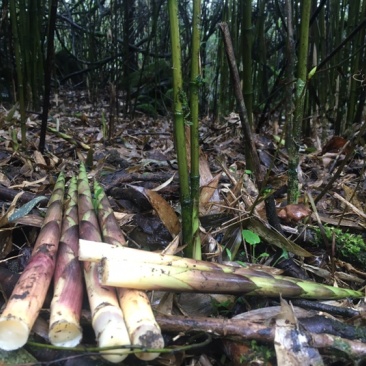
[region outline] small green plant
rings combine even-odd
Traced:
[[[242,230],[242,236],[243,240],[251,246],[252,250],[252,256],[253,262],[258,262],[261,258],[265,258],[269,256],[269,254],[264,252],[257,257],[255,253],[256,247],[261,241],[260,237],[257,234],[250,230]]]
[[[344,260],[364,267],[366,264],[366,244],[362,236],[358,234],[354,234],[347,232],[343,232],[342,229],[336,227],[324,225],[325,234],[330,243],[334,238],[338,255]],[[322,237],[319,228],[316,228],[315,231],[316,240],[316,244],[320,245],[322,241]]]
[[[233,259],[233,255],[230,249],[229,248],[225,248],[226,254],[229,261],[232,261]]]
[[[224,301],[218,301],[213,298],[212,299],[212,305],[215,310],[216,313],[220,315],[228,315],[231,311],[234,305],[234,303],[232,300],[228,299]]]
[[[256,360],[257,361],[261,360],[261,363],[265,364],[275,357],[275,352],[272,347],[271,349],[269,346],[257,344],[259,343],[253,339],[250,343],[250,352],[240,357],[240,363],[244,364],[248,364],[252,361]]]
[[[280,257],[271,265],[274,267],[275,267],[277,263],[279,263],[282,259],[285,260],[289,259],[289,254],[287,250],[286,249],[282,249],[282,253]]]

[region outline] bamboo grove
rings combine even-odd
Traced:
[[[47,126],[50,92],[66,82],[88,89],[91,101],[96,100],[99,92],[107,87],[111,96],[108,131],[109,138],[113,137],[113,124],[118,113],[123,112],[133,119],[136,109],[152,115],[172,113],[174,122],[175,146],[178,158],[183,226],[183,239],[189,256],[200,258],[199,227],[197,210],[199,177],[198,160],[199,143],[198,128],[198,117],[209,114],[214,122],[222,123],[230,111],[239,110],[244,140],[247,168],[253,171],[258,187],[265,186],[265,179],[259,171],[258,159],[249,131],[266,132],[272,123],[284,123],[286,147],[289,151],[288,188],[288,202],[295,203],[299,200],[298,179],[299,147],[307,136],[325,140],[329,128],[336,134],[352,136],[355,126],[360,123],[365,99],[363,66],[366,1],[307,0],[296,4],[290,1],[217,1],[156,1],[150,2],[129,0],[125,2],[113,1],[96,7],[93,2],[19,1],[1,2],[2,12],[0,52],[3,61],[0,71],[0,86],[4,90],[1,94],[19,102],[21,119],[20,131],[22,146],[26,148],[26,108],[40,109],[40,96],[43,92],[42,125],[39,148],[43,152]],[[229,57],[226,38],[231,38],[232,48]]]
[[[235,103],[222,41],[217,25],[223,21],[228,23],[243,85],[243,93],[250,123],[258,130],[262,130],[273,116],[286,117],[289,99],[284,96],[288,86],[293,87],[297,77],[303,79],[313,67],[318,67],[315,75],[308,81],[303,111],[304,117],[301,127],[301,134],[310,134],[312,129],[332,123],[336,134],[342,133],[359,121],[364,99],[362,62],[364,55],[365,1],[308,0],[304,2],[249,0],[239,2],[211,0],[203,2],[200,10],[200,91],[199,96],[200,114],[212,113],[219,120],[234,109]],[[110,2],[110,6],[95,7],[93,2],[62,1],[58,4],[55,28],[55,64],[62,75],[57,79],[65,83],[73,72],[82,71],[93,99],[99,89],[111,82],[117,92],[123,92],[125,112],[133,113],[135,107],[153,113],[171,112],[168,104],[171,88],[162,88],[171,77],[167,71],[171,63],[170,26],[166,1],[161,0],[152,2],[129,0],[123,3],[116,0]],[[50,1],[38,0],[1,1],[2,13],[0,50],[2,62],[0,72],[2,82],[11,88],[12,78],[16,87],[10,91],[14,98],[26,106],[32,105],[34,109],[39,109],[44,79],[43,74],[46,49],[38,47],[46,42]],[[179,1],[176,14],[180,22],[179,35],[181,46],[183,87],[188,96],[191,71],[192,40],[195,36],[192,32],[193,1]],[[67,62],[72,70],[60,70],[59,50],[67,49],[69,56]],[[305,35],[302,27],[305,23],[309,29]],[[299,62],[305,62],[306,72]]]

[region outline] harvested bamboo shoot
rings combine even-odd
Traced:
[[[54,272],[56,255],[58,247],[61,231],[62,206],[64,193],[64,188],[65,182],[63,173],[60,173],[49,202],[48,208],[44,222],[34,247],[31,258],[24,271],[21,275],[0,318],[0,348],[7,351],[17,349],[21,347],[26,343],[33,325],[43,304]]]
[[[92,324],[98,343],[99,347],[126,346],[130,344],[130,338],[124,320],[123,314],[120,308],[115,289],[100,284],[98,277],[98,263],[84,262],[84,275],[92,317]],[[101,238],[99,226],[93,205],[85,167],[81,163],[78,181],[78,205],[79,227],[79,234],[80,238],[100,241]],[[109,361],[114,363],[118,363],[124,360],[128,356],[129,349],[118,349],[103,352],[102,356]]]
[[[150,349],[160,349],[164,347],[164,340],[162,336],[160,328],[156,321],[148,298],[145,292],[131,289],[117,288],[117,294],[124,317],[132,345]],[[96,181],[94,184],[94,191],[96,199],[98,219],[104,240],[111,244],[98,243],[103,247],[116,245],[121,249],[126,242],[117,222],[112,209],[102,187]],[[159,353],[147,352],[136,352],[136,357],[146,361],[152,360],[159,356]]]
[[[82,337],[82,331],[80,325],[80,317],[82,302],[83,291],[82,272],[80,264],[77,258],[79,236],[78,231],[77,187],[77,182],[76,177],[73,177],[70,182],[67,200],[63,219],[62,230],[54,278],[54,294],[50,308],[50,316],[49,337],[50,341],[53,345],[65,347],[74,347],[79,344]]]
[[[194,269],[188,269],[163,265],[156,265],[149,263],[136,263],[117,260],[113,258],[103,258],[101,265],[101,282],[106,285],[119,287],[134,288],[144,290],[181,291],[192,291],[210,293],[241,293],[251,295],[259,295],[277,297],[281,295],[284,297],[294,297],[320,299],[332,299],[352,297],[362,298],[363,294],[360,292],[323,285],[308,281],[303,281],[287,277],[275,276],[247,276],[231,273],[202,271]]]
[[[119,260],[130,260],[131,258],[135,261],[185,268],[196,269],[207,271],[217,271],[229,273],[241,273],[248,274],[248,270],[251,273],[257,273],[261,271],[243,267],[236,267],[221,265],[217,263],[202,261],[171,255],[135,249],[113,244],[95,242],[79,239],[79,260],[84,261],[99,262],[104,257],[111,258],[115,258]]]
[[[205,271],[201,270],[139,262],[123,261],[113,258],[103,258],[101,262],[100,276],[103,284],[111,286],[131,288],[146,290],[177,291],[232,294],[237,293],[275,297],[297,298],[318,299],[337,299],[351,297],[360,299],[364,296],[362,292],[319,284],[314,282],[295,279],[290,277],[269,275],[263,276],[247,275],[214,271]]]
[[[79,259],[84,261],[84,254],[88,260],[96,261],[103,258],[101,271],[102,283],[119,287],[124,287],[148,290],[195,291],[218,293],[236,293],[240,292],[252,295],[274,296],[295,297],[314,299],[338,299],[350,297],[361,298],[365,295],[361,292],[342,288],[334,287],[284,276],[274,275],[249,268],[240,268],[228,266],[169,255],[165,255],[129,248],[114,246],[104,243],[98,250],[98,243],[86,242],[79,240]],[[86,253],[87,244],[91,247],[90,253]],[[116,270],[123,268],[123,272]]]

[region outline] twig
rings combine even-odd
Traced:
[[[338,199],[341,201],[350,208],[351,208],[352,211],[363,218],[366,219],[366,214],[364,213],[356,207],[351,203],[344,198],[336,192],[333,194],[334,198]]]
[[[244,320],[240,319],[229,319],[200,317],[188,318],[181,316],[177,316],[157,315],[156,318],[163,331],[179,332],[196,331],[203,331],[226,337],[235,336],[246,339],[269,342],[274,342],[275,328],[267,325],[269,322],[263,322],[263,324],[257,321]],[[360,341],[350,340],[326,333],[316,334],[317,329],[309,329],[308,330],[312,346],[316,348],[331,348],[335,350],[341,350],[345,352],[351,357],[360,357],[366,355],[366,344]]]

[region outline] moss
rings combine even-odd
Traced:
[[[325,233],[328,240],[332,242],[334,236],[337,252],[336,256],[343,260],[347,261],[355,265],[365,267],[366,263],[366,244],[362,236],[357,234],[353,234],[348,232],[344,232],[339,228],[328,226],[324,226]],[[321,243],[322,239],[319,228],[315,230],[316,236],[316,242],[317,244]]]

